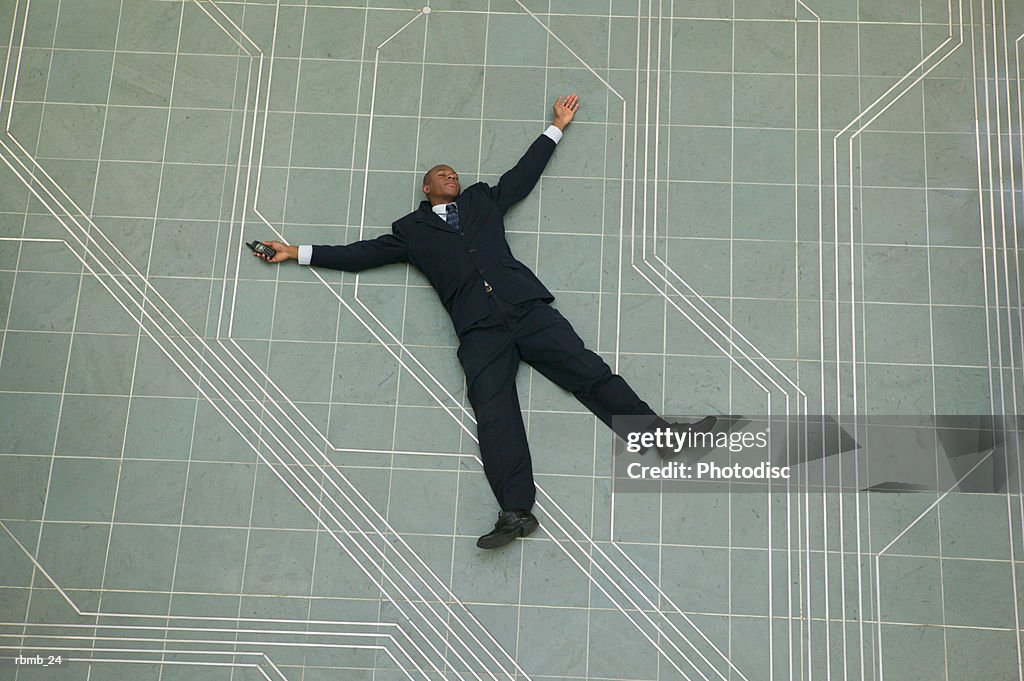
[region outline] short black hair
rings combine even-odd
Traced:
[[[438,164],[429,169],[423,176],[423,180],[421,186],[429,185],[429,177],[438,169],[443,167],[450,168],[452,167],[447,164]]]

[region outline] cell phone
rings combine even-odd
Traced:
[[[274,257],[276,255],[276,251],[259,241],[254,240],[253,242],[245,244],[252,250],[260,255],[270,258]]]

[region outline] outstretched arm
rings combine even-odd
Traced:
[[[314,266],[353,272],[393,263],[408,261],[405,241],[396,233],[382,235],[374,239],[361,240],[346,245],[334,246],[321,245],[308,247],[301,247],[304,252],[300,253],[300,247],[275,241],[262,242],[275,250],[276,254],[272,259],[254,253],[255,257],[260,257],[272,263],[279,263],[291,259],[299,260],[300,264],[308,264]]]
[[[537,183],[562,134],[573,118],[579,106],[578,96],[574,93],[564,98],[559,96],[553,107],[554,114],[552,126],[535,141],[515,166],[501,176],[497,184],[491,188],[491,195],[503,214],[512,205],[526,197]]]

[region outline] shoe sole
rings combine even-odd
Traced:
[[[709,415],[694,423],[690,430],[693,432],[697,432],[702,433],[711,431],[717,423],[717,416]]]
[[[690,425],[689,431],[693,433],[704,433],[711,432],[717,424],[718,418],[713,415],[709,415]],[[665,460],[676,456],[680,453],[672,450],[659,449],[658,453],[661,459]],[[686,447],[681,451],[692,451],[691,447]]]
[[[479,538],[476,544],[478,548],[487,549],[499,548],[512,542],[515,538],[528,536],[534,532],[539,526],[539,521],[532,521],[520,528],[516,534],[504,535],[500,537],[495,537],[488,541],[483,541],[483,537]]]
[[[528,536],[534,532],[539,526],[539,522],[535,520],[530,522],[520,530],[520,537],[524,537]]]

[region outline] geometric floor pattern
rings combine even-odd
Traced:
[[[829,415],[857,426],[872,417],[1019,415],[1024,395],[1021,268],[1024,5],[1010,0],[415,0],[0,0],[0,609],[0,679],[435,680],[1024,680],[1024,519],[1017,431],[1008,418],[993,444],[956,460],[935,441],[924,445],[937,471],[949,458],[955,481],[923,492],[627,493],[612,491],[612,433],[568,394],[523,364],[517,378],[538,484],[540,531],[497,552],[474,547],[497,511],[482,471],[453,328],[424,276],[404,264],[353,274],[255,260],[243,242],[343,243],[379,235],[418,204],[421,173],[444,161],[469,183],[496,180],[548,124],[555,97],[577,91],[582,105],[535,190],[506,216],[510,246],[545,282],[576,329],[661,414]]]

